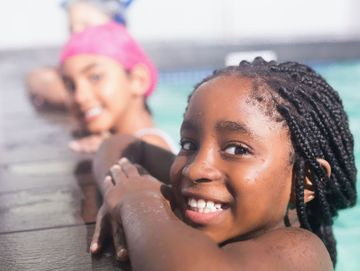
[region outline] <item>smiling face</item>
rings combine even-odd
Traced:
[[[131,75],[124,70],[117,62],[109,58],[95,55],[77,55],[66,60],[63,66],[63,74],[64,82],[70,94],[71,106],[71,110],[75,117],[85,129],[92,133],[101,133],[114,128],[119,122],[126,111],[131,105],[132,96]]]
[[[195,92],[190,100],[181,128],[181,149],[171,168],[171,179],[178,204],[187,223],[203,231],[215,241],[221,243],[234,238],[249,238],[271,229],[283,226],[283,221],[291,194],[292,166],[290,155],[292,148],[288,133],[282,122],[276,122],[266,114],[264,109],[253,97],[253,81],[247,78],[231,76],[219,76],[201,85]]]

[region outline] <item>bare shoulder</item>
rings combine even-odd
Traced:
[[[290,227],[276,230],[267,233],[257,238],[246,241],[234,242],[224,246],[224,250],[234,257],[249,264],[248,270],[284,270],[329,271],[333,270],[331,259],[325,246],[321,240],[314,234],[304,229]]]

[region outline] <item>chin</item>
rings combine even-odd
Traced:
[[[87,126],[87,130],[91,133],[95,134],[99,134],[110,131],[111,130],[111,126],[100,124],[101,125],[97,124],[92,124],[94,125],[89,125]]]
[[[222,236],[220,236],[222,235],[208,229],[204,229],[203,227],[203,230],[200,226],[200,228],[197,228],[200,230],[212,240],[216,243],[219,244],[220,244],[226,241],[227,239]]]

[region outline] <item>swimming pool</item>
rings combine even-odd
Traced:
[[[205,70],[187,71],[165,72],[160,73],[159,85],[158,89],[150,100],[150,105],[153,110],[154,117],[157,125],[171,135],[174,140],[178,143],[179,137],[179,127],[182,120],[182,116],[185,108],[188,94],[192,91],[194,85],[207,75],[211,73],[212,69],[203,69]],[[345,108],[348,113],[350,121],[350,126],[355,138],[355,143],[356,163],[359,170],[360,160],[360,61],[343,62],[320,64],[309,64],[317,71],[325,77],[328,81],[339,93],[343,100]],[[360,271],[360,202],[354,208],[346,210],[340,211],[339,216],[335,221],[334,232],[338,243],[337,247],[338,251],[338,262],[336,271]],[[360,192],[360,184],[358,175],[357,188]]]

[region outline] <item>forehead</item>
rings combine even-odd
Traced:
[[[102,67],[106,68],[107,67],[112,68],[115,66],[120,66],[117,62],[110,58],[103,56],[99,55],[87,54],[81,54],[74,56],[67,59],[64,63],[62,67],[62,69],[65,74],[77,74],[95,67]]]
[[[265,97],[269,96],[264,87],[260,87],[258,82],[252,78],[244,77],[237,75],[224,75],[212,79],[201,85],[193,94],[189,104],[189,109],[194,103],[198,107],[204,104],[213,109],[223,113],[237,109],[245,110],[246,109],[257,110],[247,104],[259,106],[259,97],[262,96],[261,102]]]
[[[244,124],[251,129],[260,133],[266,127],[271,130],[284,128],[281,124],[275,121],[267,111],[264,106],[264,100],[269,100],[269,93],[266,86],[260,87],[257,81],[251,78],[243,77],[231,75],[217,77],[203,84],[194,92],[192,97],[189,102],[188,109],[185,114],[185,119],[190,119],[193,123],[215,125],[215,122],[222,121],[232,121]]]

